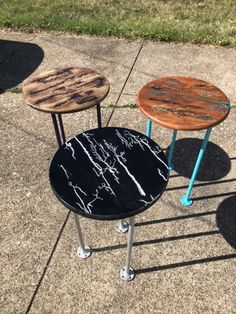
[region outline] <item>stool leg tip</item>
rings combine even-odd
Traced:
[[[173,163],[170,163],[168,169],[169,167],[169,171],[173,170],[174,168],[174,167]]]
[[[91,256],[92,252],[92,249],[88,246],[83,247],[85,248],[80,247],[78,248],[77,253],[77,254],[80,258],[85,259]]]
[[[180,200],[181,204],[185,206],[191,206],[193,202],[191,198],[187,198],[185,195],[181,197]]]
[[[129,228],[129,224],[126,222],[121,220],[117,222],[116,225],[116,229],[119,233],[123,233],[127,232]]]
[[[130,281],[134,279],[135,275],[134,269],[130,267],[128,270],[127,267],[123,267],[120,271],[120,278],[125,281]]]

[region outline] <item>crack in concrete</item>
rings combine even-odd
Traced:
[[[42,274],[35,290],[33,293],[32,297],[25,313],[26,314],[28,314],[29,313],[35,298],[41,285],[48,268],[50,264],[52,258],[56,249],[60,239],[64,230],[68,220],[71,212],[69,211],[60,230],[57,238],[52,249],[52,251],[49,257],[45,266]]]
[[[142,49],[144,44],[142,43],[134,60],[129,72],[125,81],[122,88],[116,101],[113,109],[107,122],[106,126],[107,128],[109,124],[114,113],[115,109],[115,108],[117,105],[120,99],[123,92],[132,72],[137,61]]]

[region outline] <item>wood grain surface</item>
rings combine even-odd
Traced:
[[[74,112],[90,108],[101,102],[105,98],[109,91],[109,82],[104,76],[90,69],[75,67],[68,67],[65,68],[50,70],[43,72],[29,78],[23,85],[23,96],[27,104],[38,110],[53,113],[67,113]]]
[[[225,119],[229,113],[230,109],[230,102],[226,95],[218,88],[211,84],[201,80],[189,77],[175,77],[164,77],[150,82],[141,89],[138,96],[138,104],[141,111],[146,117],[162,126],[177,130],[198,130],[205,129],[217,125]]]

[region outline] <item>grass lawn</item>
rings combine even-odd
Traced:
[[[40,29],[70,32],[80,34],[85,34],[126,37],[127,38],[144,38],[159,41],[167,41],[201,43],[236,46],[236,0],[230,0],[144,0],[35,0],[0,0],[0,28],[4,27],[32,31]]]

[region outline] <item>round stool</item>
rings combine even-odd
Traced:
[[[230,109],[230,105],[229,100],[225,94],[218,88],[211,84],[201,80],[189,77],[181,77],[176,76],[172,77],[163,77],[150,82],[141,89],[138,96],[138,103],[140,111],[148,118],[146,130],[146,135],[150,137],[151,131],[152,121],[163,127],[174,129],[168,159],[169,169],[173,169],[172,159],[177,132],[178,130],[189,131],[207,129],[189,184],[186,194],[180,198],[181,204],[188,206],[192,204],[191,193],[208,141],[212,127],[222,122],[228,116]]]
[[[80,241],[80,246],[77,251],[80,258],[86,258],[90,256],[91,252],[91,248],[85,245],[80,226],[79,215],[92,219],[103,220],[113,220],[129,218],[128,244],[127,248],[126,265],[121,269],[120,274],[121,279],[128,281],[134,279],[134,270],[130,267],[134,225],[134,216],[146,210],[156,202],[165,190],[168,181],[169,171],[166,157],[162,150],[154,141],[142,134],[132,130],[121,128],[100,128],[87,131],[79,135],[64,143],[56,153],[51,163],[49,174],[51,186],[55,194],[61,203],[75,213],[76,224]]]
[[[58,146],[61,146],[65,141],[65,134],[61,114],[67,113],[71,113],[84,110],[96,106],[97,112],[98,127],[101,127],[101,118],[100,103],[107,95],[109,91],[109,82],[104,76],[90,69],[77,67],[69,67],[65,68],[55,69],[42,72],[31,77],[23,84],[23,96],[26,103],[35,109],[51,114],[56,135]]]

